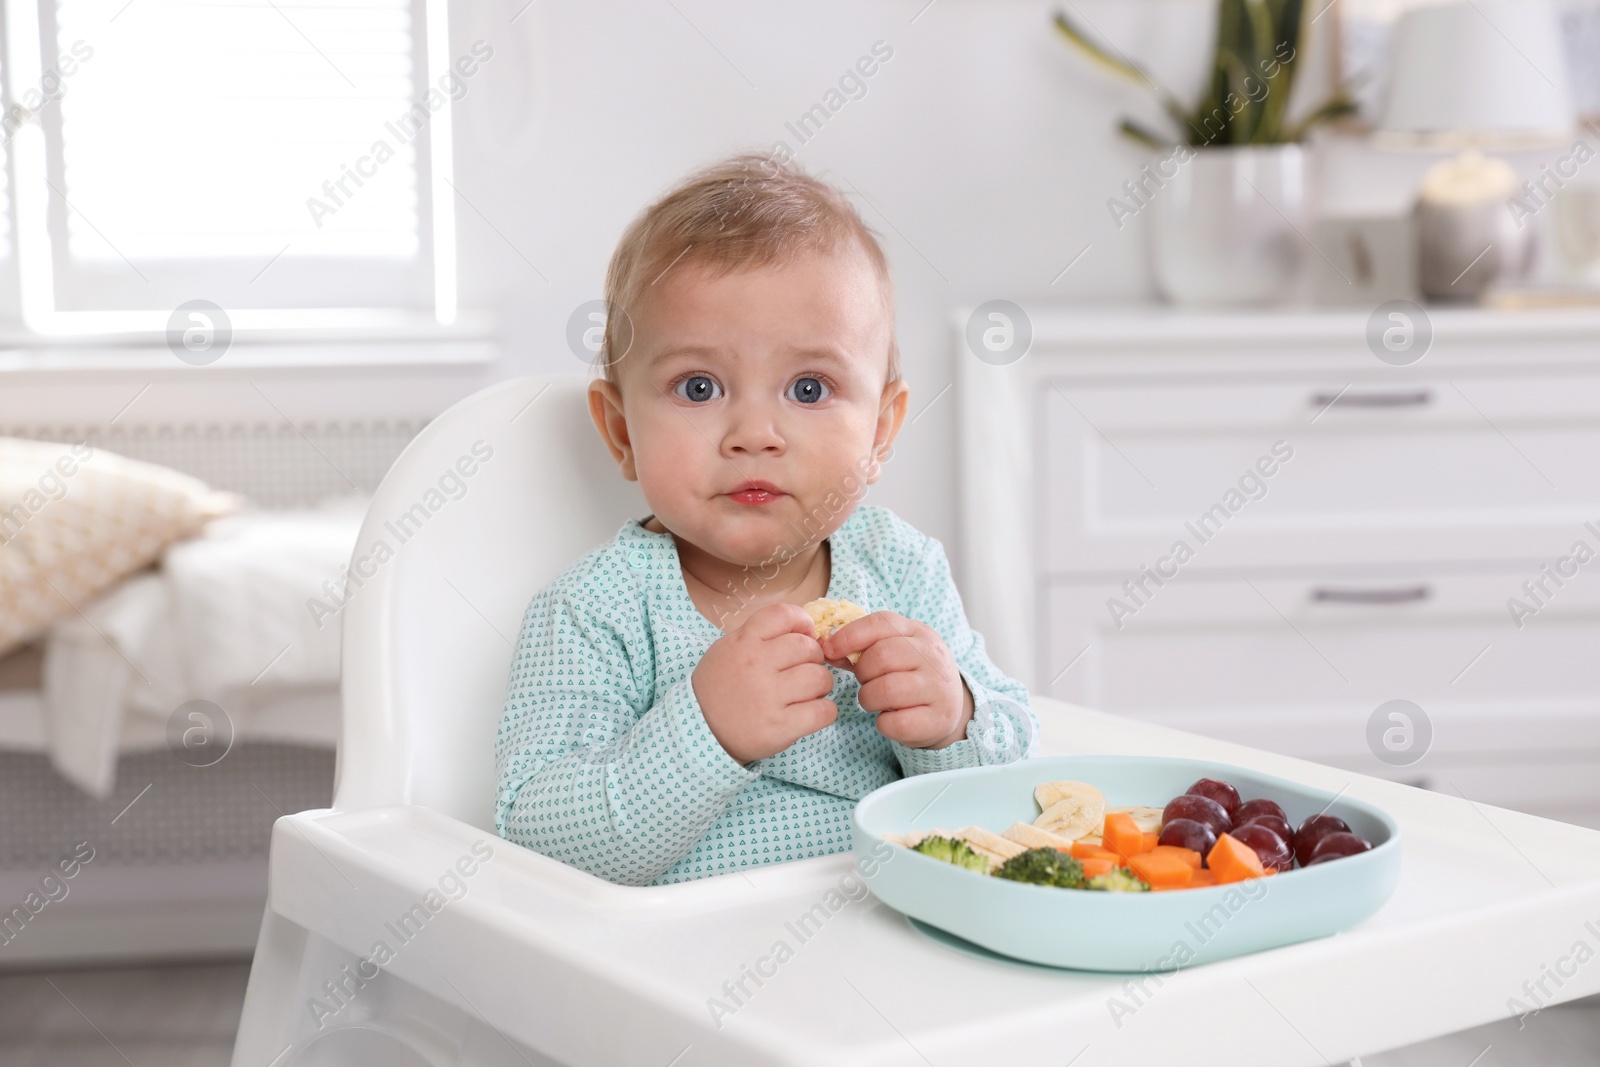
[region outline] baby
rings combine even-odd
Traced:
[[[861,505],[907,414],[908,388],[900,377],[888,264],[876,238],[838,190],[762,157],[742,155],[700,171],[645,211],[624,233],[606,275],[605,377],[589,387],[590,415],[624,478],[638,481],[653,514],[587,555],[534,597],[523,621],[497,741],[497,829],[504,837],[615,882],[634,885],[671,883],[850,849],[850,815],[859,798],[906,775],[1009,762],[1029,756],[1037,730],[1025,687],[997,670],[967,622],[942,546],[883,508]],[[819,640],[804,604],[822,598],[852,601],[870,612]]]

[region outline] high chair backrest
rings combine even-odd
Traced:
[[[492,828],[495,782],[494,742],[521,620],[532,595],[567,566],[615,534],[625,520],[648,514],[636,484],[623,480],[590,421],[585,398],[586,377],[575,375],[505,381],[459,402],[425,427],[398,458],[375,493],[351,563],[343,610],[343,717],[334,807],[345,810],[392,804],[424,805],[486,829]]]

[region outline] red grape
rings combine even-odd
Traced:
[[[1255,851],[1265,868],[1281,871],[1292,869],[1294,862],[1294,854],[1281,836],[1257,821],[1231,830],[1231,836]]]
[[[1159,835],[1157,844],[1192,849],[1205,858],[1216,843],[1218,835],[1206,823],[1184,818],[1180,818],[1164,822]]]
[[[1205,823],[1217,836],[1232,829],[1232,820],[1222,805],[1206,797],[1195,794],[1185,794],[1175,798],[1164,808],[1163,823],[1180,819],[1187,819]]]
[[[1372,846],[1367,840],[1349,832],[1335,832],[1325,835],[1315,846],[1311,855],[1311,862],[1316,862],[1323,859],[1348,856],[1369,850]]]
[[[1282,818],[1271,815],[1257,815],[1255,817],[1237,822],[1236,825],[1260,825],[1268,828],[1286,842],[1293,840],[1293,831],[1288,822]]]
[[[1317,843],[1324,837],[1332,833],[1349,833],[1350,827],[1341,818],[1327,814],[1317,814],[1309,817],[1302,823],[1293,840],[1293,849],[1298,860],[1303,866],[1307,864]]]
[[[1240,806],[1240,795],[1235,787],[1225,782],[1207,778],[1202,778],[1194,783],[1186,792],[1191,795],[1198,795],[1214,801],[1223,808],[1231,822]]]
[[[1238,809],[1231,814],[1235,822],[1240,825],[1254,821],[1264,815],[1269,815],[1281,820],[1287,825],[1288,821],[1286,813],[1278,803],[1269,799],[1259,798],[1243,802]]]

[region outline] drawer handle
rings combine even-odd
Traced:
[[[1414,586],[1364,589],[1345,589],[1325,587],[1318,587],[1312,590],[1311,599],[1318,602],[1357,604],[1374,604],[1383,605],[1408,603],[1426,600],[1431,596],[1431,587],[1425,583]]]
[[[1311,406],[1324,409],[1334,406],[1383,409],[1424,406],[1431,402],[1432,394],[1429,389],[1404,392],[1372,392],[1362,393],[1340,392],[1317,392],[1311,396]]]

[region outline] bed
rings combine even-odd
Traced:
[[[51,626],[44,634],[0,660],[0,969],[78,962],[248,954],[254,944],[266,893],[266,863],[272,823],[282,814],[326,805],[331,799],[338,728],[342,573],[373,488],[420,424],[377,422],[308,426],[0,427],[0,435],[61,442],[88,440],[101,449],[171,467],[246,497],[245,509],[219,519]],[[70,880],[60,872],[77,857]]]

